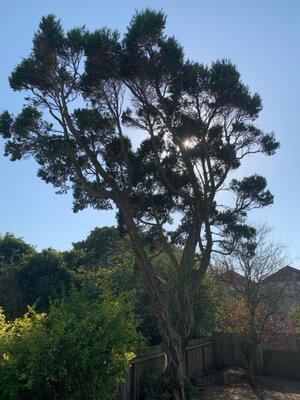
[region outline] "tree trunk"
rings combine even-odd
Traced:
[[[185,361],[185,357],[183,357],[185,350],[182,350],[181,346],[170,343],[169,347],[166,350],[168,363],[168,367],[171,374],[173,387],[172,388],[173,392],[174,400],[185,400],[185,382],[186,374]]]
[[[157,318],[163,342],[165,346],[167,356],[168,368],[171,374],[173,385],[172,389],[173,391],[174,400],[185,400],[185,364],[183,355],[185,350],[185,344],[174,328],[171,321],[168,310],[159,287],[151,264],[141,243],[141,239],[129,210],[125,208],[121,208],[123,218],[129,234],[137,261],[144,274],[149,293],[153,303],[155,314]]]

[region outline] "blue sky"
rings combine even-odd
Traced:
[[[276,237],[288,245],[292,258],[300,257],[300,218],[299,207],[300,195],[299,180],[300,172],[299,161],[300,139],[300,84],[299,76],[300,54],[300,1],[296,0],[213,0],[209,1],[197,0],[134,1],[58,0],[2,0],[0,32],[1,50],[0,73],[0,110],[7,109],[16,113],[24,103],[22,94],[11,92],[6,79],[16,64],[29,53],[33,34],[42,16],[53,12],[59,17],[66,29],[85,24],[90,30],[106,25],[124,32],[131,16],[135,10],[150,7],[164,10],[168,16],[167,31],[172,34],[183,44],[187,57],[207,64],[219,58],[228,58],[236,63],[244,81],[252,91],[258,91],[263,98],[264,109],[258,122],[259,127],[267,131],[274,131],[281,144],[281,148],[277,155],[271,158],[259,157],[250,160],[242,167],[241,174],[246,175],[257,172],[266,176],[271,190],[275,196],[275,203],[272,207],[252,213],[252,221],[265,222],[274,227]],[[1,189],[0,232],[10,231],[40,248],[53,247],[60,249],[69,249],[71,242],[83,239],[94,226],[114,224],[114,213],[88,210],[73,215],[71,195],[57,196],[54,189],[36,177],[36,164],[31,160],[12,163],[2,156],[4,146],[1,141],[0,174]],[[294,265],[300,265],[300,260],[295,260]]]

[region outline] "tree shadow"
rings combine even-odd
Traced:
[[[298,382],[292,381],[281,380],[276,378],[270,377],[259,377],[253,382],[251,386],[253,391],[259,400],[295,400],[295,395],[300,396],[300,386]]]

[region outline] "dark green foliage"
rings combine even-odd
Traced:
[[[49,307],[51,299],[61,298],[68,291],[75,280],[67,269],[64,263],[62,255],[54,250],[49,249],[41,252],[32,257],[28,262],[16,275],[16,279],[23,294],[24,301],[24,305],[35,305],[38,311],[46,311]]]
[[[22,265],[28,258],[36,253],[34,247],[26,243],[23,239],[15,237],[13,234],[7,233],[0,237],[0,265]]]
[[[138,45],[140,41],[142,47],[146,41],[153,42],[149,44],[155,44],[163,40],[164,38],[163,32],[165,28],[166,20],[166,15],[162,12],[158,12],[154,13],[151,9],[148,8],[143,11],[135,14],[132,19],[128,28],[128,32],[125,39],[125,44],[129,49],[133,44]]]
[[[265,177],[254,175],[249,177],[245,178],[241,181],[233,180],[231,184],[232,190],[238,194],[241,203],[243,203],[244,208],[249,207],[248,203],[251,202],[253,207],[259,207],[268,205],[272,204],[273,200],[273,196],[266,188],[267,183]]]
[[[153,304],[148,292],[142,275],[135,260],[134,255],[129,251],[124,251],[114,256],[114,264],[94,269],[89,273],[84,275],[88,282],[108,287],[111,292],[118,296],[123,295],[133,304],[135,312],[139,317],[141,324],[140,322],[139,330],[150,345],[155,345],[161,343],[161,338],[153,308]]]
[[[8,111],[6,111],[2,113],[0,117],[0,130],[4,139],[8,139],[10,138],[11,126],[13,122],[13,118],[11,116]]]
[[[137,264],[127,236],[121,238],[117,229],[112,227],[94,228],[85,240],[74,243],[71,251],[65,252],[64,257],[69,268],[75,269],[77,276],[95,286],[101,291],[101,287],[106,286],[110,292],[117,296],[124,295],[133,303],[135,311],[141,321],[139,329],[150,345],[155,345],[161,343],[161,338],[153,309],[153,305],[142,275]],[[214,280],[210,277],[200,284],[195,294],[195,327],[193,333],[193,337],[208,336],[216,331],[218,322],[219,306],[215,291]],[[172,270],[167,258],[158,256],[156,261],[157,265],[157,271],[163,279],[167,279]],[[173,297],[178,294],[170,289],[169,307],[172,308]]]
[[[36,254],[35,249],[20,238],[16,238],[13,234],[8,233],[0,237],[0,307],[4,307],[9,318],[13,318],[18,315],[22,315],[27,306],[24,302],[24,294],[21,289],[16,276],[29,259]]]
[[[66,267],[62,254],[51,249],[45,250],[40,253],[21,239],[17,238],[11,234],[7,234],[0,238],[0,306],[5,310],[6,316],[10,319],[22,316],[25,312],[28,305],[35,305],[38,311],[46,311],[49,306],[50,300],[56,298],[60,297],[76,282],[76,278],[70,274]]]
[[[86,239],[79,242],[73,243],[73,250],[64,253],[64,258],[68,267],[75,270],[75,277],[82,282],[87,282],[95,288],[100,294],[104,285],[112,293],[117,296],[125,296],[134,306],[135,311],[141,321],[139,329],[150,345],[161,343],[161,338],[159,333],[151,299],[149,296],[143,277],[133,254],[129,240],[127,236],[120,237],[119,231],[113,227],[105,227],[101,228],[95,228]]]
[[[221,312],[221,308],[220,299],[218,296],[217,287],[218,289],[217,283],[210,273],[203,281],[199,286],[198,290],[196,291],[194,299],[195,303],[194,307],[195,311],[195,325],[193,333],[193,337],[199,338],[200,337],[207,337],[212,335],[218,332],[219,324],[219,320]]]
[[[8,319],[11,320],[17,317],[22,315],[26,310],[27,305],[24,299],[24,294],[19,285],[16,275],[15,270],[11,270],[8,272],[2,269],[0,276],[0,305],[5,311]]]
[[[65,252],[64,257],[69,267],[76,268],[81,266],[85,268],[89,267],[94,268],[99,266],[104,267],[114,266],[116,260],[122,258],[130,248],[130,244],[128,238],[121,238],[118,230],[113,227],[104,227],[100,228],[96,228],[92,231],[90,233],[86,239],[78,242],[73,243],[73,248],[70,252]]]

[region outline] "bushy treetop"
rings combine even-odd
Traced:
[[[243,225],[247,210],[271,204],[274,198],[266,188],[266,180],[256,174],[242,180],[227,181],[229,173],[239,167],[243,158],[254,153],[274,154],[279,145],[272,134],[266,134],[253,124],[263,106],[258,94],[253,95],[242,81],[235,65],[227,60],[218,60],[209,67],[186,59],[182,48],[175,38],[164,34],[166,18],[163,13],[146,9],[133,17],[124,36],[105,28],[92,33],[81,27],[64,32],[60,22],[52,15],[42,18],[39,29],[35,35],[31,54],[18,65],[11,75],[10,84],[15,91],[25,90],[29,93],[28,102],[19,115],[13,116],[5,111],[0,118],[0,130],[6,141],[6,154],[15,160],[31,155],[36,158],[40,166],[38,175],[47,182],[51,182],[60,192],[73,191],[75,211],[91,206],[101,209],[111,208],[113,203],[131,205],[134,217],[144,232],[159,237],[163,224],[171,222],[175,212],[181,215],[181,224],[172,235],[173,240],[179,241],[191,234],[192,229],[200,231],[197,241],[204,255],[212,246],[215,239],[213,232],[229,237],[241,234],[250,235],[252,231]],[[231,205],[216,205],[215,196],[222,189],[230,189],[236,198]],[[136,149],[126,131],[126,126],[137,128],[135,135],[140,136],[140,143]],[[146,132],[147,138],[140,134]]]

